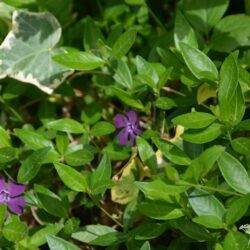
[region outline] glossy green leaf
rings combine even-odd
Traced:
[[[104,194],[104,193],[109,186],[110,184],[111,173],[112,171],[110,159],[107,153],[106,152],[103,156],[103,157],[95,171],[92,173],[91,178],[91,190],[92,194],[97,194],[99,193]]]
[[[89,16],[87,17],[86,17],[84,25],[84,31],[83,42],[85,50],[95,50],[98,48],[97,45],[98,40],[100,39],[103,41],[105,40],[103,35],[101,31],[97,25],[96,25],[94,20]]]
[[[151,250],[151,247],[149,241],[147,241],[141,246],[140,250]]]
[[[171,185],[166,183],[159,179],[156,179],[156,180],[149,182],[135,182],[135,184],[144,194],[147,198],[154,200],[162,200],[169,201],[169,195],[177,195],[182,193],[186,191],[189,187],[185,186],[181,186]]]
[[[132,97],[132,95],[121,89],[117,87],[113,86],[110,88],[115,96],[116,96],[123,102],[129,106],[136,108],[143,111],[144,107],[140,100],[136,99],[137,98]]]
[[[0,148],[5,147],[9,147],[11,146],[11,142],[10,137],[6,130],[2,127],[0,125]]]
[[[247,172],[243,165],[234,157],[230,154],[226,152],[223,152],[219,158],[218,160],[218,164],[221,172],[228,185],[240,193],[245,194],[249,193],[250,191],[250,180]]]
[[[203,79],[207,79],[213,81],[217,80],[218,76],[218,72],[216,67],[209,57],[201,51],[188,45],[184,43],[180,43],[180,48],[185,62],[187,66],[193,74],[196,77],[201,80]]]
[[[174,99],[167,97],[159,97],[158,99],[157,97],[156,103],[156,107],[157,107],[164,110],[168,110],[173,108],[177,106],[178,106],[178,105]]]
[[[56,146],[58,151],[62,154],[64,154],[66,151],[68,147],[69,143],[69,139],[67,134],[63,132],[58,132],[56,136]]]
[[[235,59],[233,54],[230,54],[223,63],[220,72],[220,79],[218,93],[219,104],[220,114],[220,118],[222,121],[230,126],[235,125],[239,123],[243,117],[245,109],[244,100],[241,88],[238,82],[239,81],[238,76],[238,66]]]
[[[34,187],[38,201],[39,207],[40,208],[44,209],[46,212],[54,216],[62,218],[67,218],[68,216],[68,210],[69,210],[67,198],[65,197],[62,199],[57,195],[51,191],[47,188],[41,185],[35,184]]]
[[[237,152],[241,154],[248,155],[249,155],[250,145],[250,139],[243,137],[239,137],[237,138],[232,140],[231,143],[233,149]]]
[[[214,29],[211,40],[211,46],[213,50],[223,52],[229,52],[240,46],[249,46],[250,42],[249,40],[250,24],[250,17],[244,14],[236,14],[234,15],[229,15],[220,20],[215,26]]]
[[[127,88],[131,89],[133,85],[133,82],[132,75],[128,66],[127,63],[121,60],[118,60],[117,63],[117,67],[115,71],[115,73],[113,77],[116,81],[118,83],[122,85]]]
[[[204,128],[208,126],[217,119],[216,118],[216,117],[208,113],[200,112],[193,112],[185,114],[178,116],[171,120],[174,124],[178,124],[183,126],[186,128],[190,128],[195,129]]]
[[[188,193],[188,200],[191,206],[195,212],[198,216],[211,215],[216,217],[222,221],[226,212],[226,211],[221,202],[213,195],[205,191],[200,190],[196,189],[194,189],[189,192]]]
[[[0,61],[2,62],[0,66],[0,78],[8,75],[14,79],[32,84],[36,86],[47,93],[51,93],[72,71],[68,68],[58,64],[52,60],[52,55],[55,55],[60,50],[54,48],[59,41],[61,36],[61,29],[60,25],[54,16],[48,12],[40,13],[29,12],[24,10],[18,10],[13,13],[13,23],[11,32],[6,37],[0,48]],[[8,53],[11,49],[12,53]]]
[[[211,241],[213,240],[213,236],[202,226],[195,223],[187,219],[181,218],[180,219],[174,220],[169,221],[170,225],[175,228],[179,230],[192,239],[198,240],[199,241]]]
[[[226,236],[224,240],[223,249],[226,250],[233,250],[231,249],[238,250],[245,250],[249,249],[249,245],[248,240],[242,233],[235,231],[229,231]]]
[[[84,230],[76,232],[72,234],[72,238],[80,241],[86,243],[95,245],[104,246],[113,245],[120,242],[120,241],[123,237],[123,235],[112,228],[107,226],[101,225],[89,225],[84,228]]]
[[[38,247],[46,243],[46,236],[49,235],[55,235],[59,232],[60,232],[64,225],[56,223],[54,224],[49,224],[45,226],[39,230],[34,233],[29,239],[28,241],[29,245]]]
[[[184,139],[183,140],[194,143],[201,144],[209,142],[214,140],[221,135],[222,132],[221,131],[222,125],[218,123],[212,123],[211,125],[204,129],[200,129],[198,130],[194,129],[190,129],[184,132],[185,133],[180,136]]]
[[[31,149],[34,150],[36,150],[42,148],[49,147],[53,148],[53,145],[51,141],[47,139],[42,135],[37,132],[28,130],[26,129],[19,129],[15,128],[14,131],[18,138]]]
[[[139,211],[143,214],[150,218],[156,219],[159,220],[169,220],[178,218],[184,216],[183,212],[182,212],[181,208],[175,206],[171,204],[166,203],[166,202],[157,201],[153,200],[155,201],[145,201],[140,203],[138,207]]]
[[[67,132],[70,133],[74,133],[79,134],[85,132],[84,128],[83,128],[82,124],[81,124],[75,120],[68,118],[63,118],[61,119],[57,119],[59,120],[52,121],[46,124],[46,127],[53,129],[57,131]]]
[[[180,42],[182,42],[189,45],[189,46],[197,48],[198,46],[195,33],[191,26],[190,25],[187,21],[184,15],[179,11],[177,11],[175,19],[174,38],[176,48],[180,49],[180,45],[179,47]]]
[[[51,148],[49,147],[44,147],[46,148],[42,148],[34,152],[27,158],[25,160],[22,164],[18,172],[17,180],[21,183],[24,183],[31,180],[32,179],[36,176],[40,169]]]
[[[6,203],[2,203],[0,206],[0,226],[1,228],[6,219],[7,205]]]
[[[184,151],[183,151],[179,148],[170,142],[161,140],[156,138],[153,138],[153,140],[154,144],[158,147],[166,158],[172,162],[179,165],[188,165],[191,163],[191,159],[186,155]]]
[[[81,149],[79,150],[78,150],[71,152],[65,154],[64,159],[67,164],[75,167],[84,165],[92,161],[94,157],[93,153],[90,151],[86,149]]]
[[[136,31],[137,30],[131,29],[125,32],[117,39],[112,48],[111,55],[114,58],[118,59],[127,54],[127,53],[134,43],[136,38]]]
[[[201,225],[205,226],[206,228],[217,229],[223,229],[225,226],[221,219],[216,216],[212,215],[203,215],[201,216],[195,217],[191,220],[194,222]]]
[[[72,243],[61,238],[57,237],[53,235],[48,235],[50,234],[46,235],[46,239],[49,246],[50,250],[59,250],[57,249],[64,250],[79,250],[81,249]]]
[[[224,147],[215,145],[207,149],[198,156],[200,157],[195,158],[191,163],[183,175],[184,179],[193,179],[197,182],[201,179],[199,178],[205,177],[213,167],[217,160],[225,149]]]
[[[104,65],[104,60],[90,52],[91,51],[71,51],[73,52],[68,52],[63,54],[57,55],[53,57],[53,60],[65,66],[75,70],[84,71],[93,70]]]
[[[233,200],[228,208],[226,216],[226,223],[229,225],[234,223],[240,220],[246,213],[249,207],[250,201],[250,197],[249,195],[245,195],[245,196],[238,198],[237,198]]]
[[[109,134],[114,132],[115,130],[115,129],[114,125],[108,122],[104,121],[99,121],[101,122],[96,123],[92,128],[90,132],[92,134],[90,135],[97,136],[101,136]]]
[[[11,161],[15,159],[16,157],[17,159],[17,150],[15,148],[9,147],[3,147],[1,148],[0,149],[0,164],[6,163]]]
[[[60,178],[67,187],[75,191],[82,192],[86,192],[88,187],[86,177],[82,174],[74,169],[64,164],[58,163],[54,163],[54,165]]]
[[[63,230],[65,234],[70,235],[78,229],[80,224],[80,220],[79,219],[75,217],[72,217],[66,221],[64,226]]]
[[[28,232],[28,226],[24,223],[20,221],[13,221],[4,226],[4,227],[2,231],[4,237],[9,241],[13,242],[17,242],[23,239],[27,236]]]
[[[138,151],[141,159],[145,165],[149,167],[153,174],[156,173],[157,169],[157,161],[155,153],[150,145],[144,138],[137,136],[136,140],[136,144],[138,148]]]
[[[185,15],[190,22],[193,26],[194,27],[201,32],[207,35],[210,30],[219,22],[226,10],[228,6],[229,2],[228,0],[205,0],[201,1],[197,0],[185,0],[183,6],[185,14]]]

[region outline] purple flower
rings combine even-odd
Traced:
[[[17,214],[22,214],[25,206],[25,201],[24,197],[20,196],[24,191],[26,187],[25,185],[19,184],[14,182],[10,180],[8,182],[8,188],[6,188],[4,177],[0,176],[0,204],[5,203],[7,204],[9,210],[14,213]]]
[[[118,135],[119,142],[122,144],[127,144],[129,140],[132,146],[134,145],[135,137],[138,135],[142,134],[142,131],[139,124],[136,112],[134,111],[130,111],[126,112],[126,115],[118,114],[117,114],[114,121],[114,126],[115,124],[116,128],[122,128]]]

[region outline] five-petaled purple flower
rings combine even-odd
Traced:
[[[130,111],[126,112],[126,115],[118,114],[117,114],[114,121],[116,128],[121,128],[123,129],[119,132],[118,137],[120,143],[125,145],[126,144],[127,144],[129,140],[132,146],[134,145],[135,137],[138,135],[142,134],[142,131],[138,121],[137,115],[135,111]]]
[[[24,197],[21,196],[25,190],[26,186],[21,184],[16,183],[10,180],[8,182],[8,187],[6,187],[5,181],[3,177],[1,175],[0,178],[0,204],[5,203],[7,204],[9,210],[14,213],[17,214],[22,214],[25,206],[25,201]]]

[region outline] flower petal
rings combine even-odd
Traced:
[[[1,176],[0,177],[0,192],[6,189],[5,182],[4,178]]]
[[[10,180],[9,179],[8,185],[8,189],[10,197],[14,197],[19,195],[23,193],[26,187],[26,185],[16,183]]]
[[[138,119],[137,120],[137,115],[135,111],[131,110],[132,111],[128,111],[126,114],[130,123],[134,125],[136,124]]]
[[[125,116],[121,114],[117,114],[115,118],[114,123],[115,127],[118,128],[125,127],[128,121],[128,120]]]
[[[17,197],[15,198],[10,198],[10,199],[7,203],[8,207],[10,211],[16,214],[22,214],[23,212],[23,210],[25,206],[25,199],[22,197]]]
[[[128,132],[126,128],[125,128],[121,130],[118,135],[119,142],[124,145],[128,143]]]
[[[137,125],[134,130],[134,134],[137,135],[141,135],[142,134],[142,130],[140,126],[138,125]]]
[[[131,146],[134,146],[135,142],[135,136],[136,138],[135,134],[131,133],[129,135],[129,139]]]

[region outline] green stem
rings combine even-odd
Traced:
[[[200,185],[201,184],[197,184],[186,182],[182,182],[184,183],[176,183],[177,185],[184,186],[189,186],[194,187],[198,189],[204,189],[202,190],[212,191],[216,192],[223,193],[230,195],[240,196],[240,197],[244,195],[235,192],[224,190],[212,187]]]

